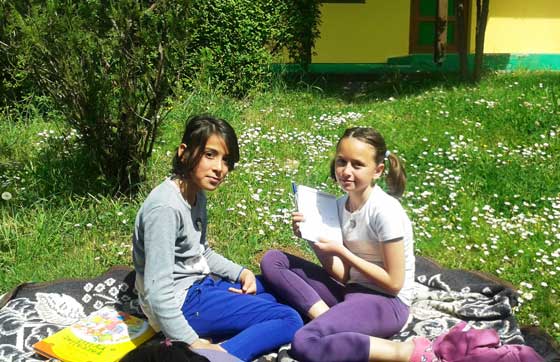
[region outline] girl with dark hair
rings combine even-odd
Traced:
[[[155,344],[149,342],[129,352],[120,362],[210,362],[209,359],[190,350],[188,345],[183,342],[170,342]]]
[[[212,191],[219,187],[227,175],[239,160],[238,142],[234,129],[225,121],[208,115],[191,117],[187,122],[183,137],[173,160],[172,175],[151,191],[136,216],[133,240],[133,260],[136,273],[136,286],[139,296],[140,306],[155,330],[161,330],[168,339],[184,343],[192,349],[212,349],[227,352],[245,361],[249,361],[262,354],[290,342],[296,330],[302,326],[301,317],[290,307],[277,303],[272,295],[265,293],[262,285],[252,272],[213,251],[206,240],[207,216],[205,191]],[[229,338],[221,344],[212,343],[203,338],[224,338]]]
[[[380,339],[375,337],[387,338],[399,331],[407,321],[409,310],[414,294],[414,275],[415,263],[411,222],[397,199],[403,194],[406,180],[403,166],[399,158],[388,150],[383,137],[372,128],[357,127],[347,129],[337,144],[335,156],[331,164],[331,176],[347,194],[338,199],[338,212],[343,235],[343,243],[327,240],[322,240],[311,245],[323,267],[300,258],[277,250],[269,251],[261,260],[261,269],[267,285],[279,297],[312,321],[297,332],[292,343],[292,352],[297,359],[305,362],[354,361],[391,360],[394,355],[388,357],[382,354],[382,349],[372,348]],[[304,221],[305,214],[293,213],[293,232],[300,237],[299,224]],[[386,173],[389,193],[385,192],[376,182]]]

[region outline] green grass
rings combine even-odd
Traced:
[[[103,194],[103,181],[96,178],[76,145],[77,136],[70,133],[56,114],[37,112],[20,119],[14,116],[0,121],[0,193],[10,191],[13,199],[0,201],[0,292],[4,292],[21,282],[50,280],[65,276],[94,276],[115,264],[130,264],[130,240],[135,213],[147,192],[161,181],[168,172],[171,156],[182,131],[184,121],[191,113],[210,112],[231,121],[240,139],[242,159],[223,187],[209,195],[209,236],[216,248],[225,255],[258,271],[258,262],[263,251],[275,247],[297,250],[312,256],[306,246],[291,235],[289,215],[292,209],[289,186],[291,180],[341,194],[329,177],[329,163],[336,141],[346,127],[358,125],[373,126],[382,132],[391,150],[407,161],[408,185],[402,202],[414,223],[417,254],[433,257],[444,266],[484,271],[508,281],[520,289],[522,300],[516,314],[522,324],[538,324],[560,341],[560,328],[554,315],[560,307],[560,170],[560,102],[560,73],[492,73],[478,86],[461,84],[451,80],[398,76],[366,82],[328,82],[321,80],[295,86],[279,86],[269,92],[256,94],[244,100],[234,100],[215,94],[186,94],[177,99],[163,128],[148,168],[148,178],[140,194],[133,198],[114,198]]]

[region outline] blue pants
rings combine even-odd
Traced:
[[[182,308],[183,314],[193,329],[202,337],[213,338],[230,338],[220,345],[231,354],[245,361],[249,361],[284,344],[290,343],[295,333],[303,324],[302,320],[298,313],[292,308],[277,302],[273,296],[265,292],[261,283],[257,278],[257,295],[249,295],[237,294],[227,290],[231,287],[240,288],[240,284],[221,280],[214,281],[210,276],[190,287]]]

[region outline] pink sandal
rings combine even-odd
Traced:
[[[413,337],[414,349],[412,355],[409,362],[440,362],[439,358],[434,354],[432,345],[431,341],[424,337]]]

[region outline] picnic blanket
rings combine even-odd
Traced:
[[[418,258],[416,265],[416,296],[411,307],[411,315],[407,324],[393,339],[400,340],[405,340],[415,335],[421,335],[434,339],[462,320],[470,322],[474,328],[492,328],[498,331],[502,342],[506,344],[524,344],[524,338],[513,313],[513,309],[518,303],[518,295],[511,285],[485,274],[459,270],[444,269],[434,262],[424,258]]]
[[[495,328],[503,343],[527,344],[534,348],[547,362],[560,361],[560,353],[556,342],[539,328],[520,328],[511,310],[517,303],[517,294],[513,288],[502,281],[479,273],[443,268],[427,258],[417,257],[416,274],[418,294],[412,306],[412,312],[407,325],[393,339],[405,340],[419,334],[433,339],[462,320],[469,322],[476,328],[483,327]],[[101,276],[83,280],[60,280],[44,283],[26,283],[15,288],[0,299],[0,362],[45,361],[33,352],[32,344],[75,322],[106,305],[114,305],[120,310],[142,317],[136,294],[133,288],[135,275],[131,267],[115,266]],[[286,362],[293,361],[289,356],[289,346],[284,346],[278,351],[262,357],[258,361]]]

